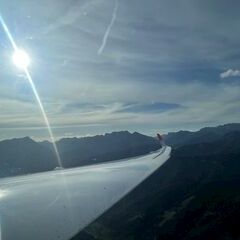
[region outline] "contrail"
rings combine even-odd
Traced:
[[[102,43],[102,44],[98,50],[98,53],[99,55],[102,54],[103,51],[107,42],[108,37],[112,27],[113,26],[117,16],[118,4],[118,0],[115,0],[115,5],[113,11],[112,18],[110,24],[108,26],[103,38]]]

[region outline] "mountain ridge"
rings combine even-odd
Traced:
[[[99,163],[142,155],[158,149],[160,148],[160,143],[154,138],[137,133],[131,133],[127,131],[120,132],[115,132],[91,137],[79,138],[70,138],[62,139],[56,142],[61,159],[61,163],[64,168],[70,168]],[[45,141],[41,142],[37,142],[27,136],[23,138],[15,138],[13,139],[0,141],[0,177],[5,177],[53,170],[60,165],[59,164],[51,142]]]
[[[82,231],[73,237],[72,240],[99,240],[112,239],[121,240],[125,239],[132,240],[138,239],[139,240],[151,239],[162,240],[176,240],[180,239],[187,240],[214,239],[227,240],[225,239],[235,240],[240,239],[239,217],[240,211],[240,131],[227,132],[223,137],[215,141],[210,142],[203,142],[185,145],[173,148],[171,156],[169,160],[151,176],[117,204]],[[204,148],[207,153],[201,153]]]
[[[197,131],[187,131],[169,132],[169,133],[165,135],[165,139],[166,143],[174,147],[178,147],[183,145],[196,143],[205,142],[209,142],[214,141],[222,137],[226,134],[230,132],[236,131],[240,131],[240,123],[228,123],[230,124],[225,124],[214,127],[204,127]]]

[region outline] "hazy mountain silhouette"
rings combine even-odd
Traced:
[[[240,124],[228,124],[218,127],[204,128],[196,132],[181,131],[176,133],[169,133],[166,137],[167,143],[174,146],[171,157],[162,167],[106,213],[85,229],[72,238],[75,240],[98,240],[113,239],[120,240],[125,239],[132,240],[137,239],[141,240],[150,239],[172,240],[183,239],[187,240],[194,239],[240,239],[240,227],[239,223],[240,207]],[[116,132],[99,136],[83,138],[67,138],[59,140],[57,144],[64,167],[73,167],[120,159],[144,154],[159,148],[159,142],[154,138],[137,133],[132,133],[126,132]],[[53,170],[58,164],[50,142],[46,141],[39,143],[27,137],[19,139],[5,140],[0,142],[0,176],[4,177]]]
[[[219,136],[215,141],[207,142],[204,133],[202,140],[198,137],[198,143],[187,144],[173,149],[171,157],[162,167],[106,213],[74,237],[73,240],[95,240],[112,239],[121,240],[125,239],[132,240],[137,239],[142,240],[151,239],[168,240],[217,239],[240,239],[240,226],[239,222],[240,208],[240,131],[236,131],[235,125],[232,133],[231,130],[233,125],[225,126],[201,130],[195,134],[200,137],[203,132],[207,134],[209,130]]]
[[[32,173],[50,170],[55,168],[57,164],[56,158],[54,154],[50,150],[45,148],[39,144],[28,137],[23,138],[0,141],[0,177],[12,176],[15,175]]]
[[[226,134],[233,131],[240,131],[240,123],[230,123],[232,124],[227,124],[216,127],[206,127],[201,129],[201,130],[194,132],[187,131],[171,132],[166,135],[165,136],[165,140],[168,145],[175,146],[180,146],[188,144],[192,144],[204,142],[208,142],[215,141],[222,137]]]
[[[114,132],[110,134],[106,134],[101,136],[88,137],[84,138],[67,138],[59,140],[56,144],[57,144],[60,154],[63,167],[74,167],[114,160],[145,154],[158,149],[160,146],[159,142],[155,139],[135,132],[132,134],[125,131],[123,132]],[[23,138],[0,141],[0,177],[12,176],[16,175],[33,173],[52,170],[58,166],[58,163],[51,143],[46,141],[38,143],[27,137]]]
[[[135,132],[132,134],[126,131],[122,132],[114,132],[110,134],[101,135],[93,137],[82,138],[64,139],[60,140],[57,144],[63,163],[63,167],[70,167],[79,166],[79,164],[84,165],[98,163],[108,161],[121,159],[140,155],[149,153],[150,151],[154,151],[160,148],[159,142],[155,139]]]

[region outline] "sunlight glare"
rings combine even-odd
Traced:
[[[17,68],[21,69],[25,69],[29,66],[30,62],[30,58],[28,54],[25,51],[21,49],[18,49],[14,52],[13,57],[13,62]]]

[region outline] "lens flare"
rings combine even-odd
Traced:
[[[54,136],[52,132],[50,124],[45,111],[39,95],[36,88],[31,76],[29,72],[27,67],[29,66],[30,62],[30,58],[26,52],[22,49],[19,49],[12,36],[4,20],[0,14],[0,22],[8,38],[11,43],[14,50],[13,59],[14,64],[18,67],[18,68],[23,70],[29,82],[36,99],[44,120],[49,133],[50,138],[52,142],[55,153],[57,158],[58,164],[61,168],[63,166],[62,165],[58,149],[57,148],[55,141]]]
[[[50,124],[45,111],[40,98],[35,86],[35,85],[29,72],[27,68],[25,68],[24,71],[28,80],[30,84],[36,99],[40,109],[46,125],[47,126],[51,141],[52,141],[53,146],[58,162],[59,166],[62,167],[62,165],[60,157],[59,152],[56,145],[53,133],[52,132]]]
[[[32,78],[28,70],[28,67],[30,63],[30,59],[28,55],[24,50],[20,50],[14,40],[4,20],[0,14],[0,22],[8,38],[11,43],[14,50],[13,61],[16,66],[24,72],[29,83],[35,96],[37,102],[41,112],[47,128],[51,141],[53,145],[54,152],[55,152],[59,167],[63,168],[61,160],[57,146],[55,142],[54,136],[52,132],[51,126],[48,119],[41,100],[34,83]],[[69,212],[70,216],[73,216],[72,205],[70,194],[69,195],[67,183],[65,179],[64,174],[61,170],[60,172],[61,173],[60,177],[61,176],[60,180],[62,181],[64,192],[65,190],[65,195],[67,203],[70,207]],[[1,240],[1,224],[0,222],[0,240]]]
[[[12,58],[14,64],[20,69],[25,69],[29,66],[30,62],[30,58],[28,54],[23,50],[21,49],[19,49],[15,51]]]

